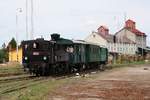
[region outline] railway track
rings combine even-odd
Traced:
[[[47,80],[39,79],[35,79],[33,80],[24,81],[11,85],[13,86],[7,86],[1,90],[0,89],[0,94],[4,94],[8,93],[19,90],[30,87],[34,85],[42,83],[46,81]]]
[[[19,90],[26,88],[27,88],[36,84],[39,84],[48,80],[48,78],[41,77],[27,76],[29,75],[22,77],[15,77],[14,79],[14,77],[6,79],[0,80],[0,93],[1,95],[4,94]]]
[[[2,95],[12,92],[19,91],[26,88],[31,87],[34,85],[43,83],[49,81],[63,79],[69,76],[64,75],[66,76],[50,77],[51,76],[47,77],[38,77],[27,75],[23,75],[21,76],[15,76],[9,77],[2,79],[1,77],[0,82],[0,95]]]
[[[0,78],[0,96],[3,95],[4,95],[11,92],[19,91],[23,89],[25,89],[29,87],[32,87],[34,85],[43,83],[49,81],[55,80],[59,80],[67,78],[72,78],[76,76],[76,73],[71,73],[73,74],[62,75],[58,75],[51,77],[52,76],[44,77],[38,77],[32,76],[27,74],[23,75],[12,76],[8,77]],[[82,76],[84,76],[86,74],[90,74],[94,72],[96,73],[101,71],[97,69],[91,69],[93,70],[89,70],[81,72],[77,75]]]
[[[13,81],[26,80],[33,78],[34,78],[34,76],[26,75],[21,75],[17,76],[12,76],[8,77],[0,78],[0,83],[5,83]]]

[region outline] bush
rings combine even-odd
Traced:
[[[3,63],[5,56],[5,54],[3,50],[0,50],[0,63]]]
[[[3,49],[0,49],[0,63],[4,63],[4,62],[8,61],[8,54],[7,50]]]

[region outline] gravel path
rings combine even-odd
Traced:
[[[100,72],[95,74],[90,75],[90,78],[80,78],[75,81],[71,83],[69,83],[53,91],[49,94],[49,100],[150,100],[150,65],[138,65],[140,66],[126,67],[120,68],[116,68],[112,70],[108,70],[104,72]]]

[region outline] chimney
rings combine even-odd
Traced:
[[[98,30],[98,34],[100,34],[104,36],[108,35],[109,33],[109,29],[108,28],[104,26],[100,26],[97,30]]]
[[[136,24],[132,19],[131,21],[130,19],[125,22],[125,27],[131,29],[135,29],[136,28]]]
[[[59,39],[60,39],[60,34],[54,33],[52,34],[51,35],[51,40],[56,41]]]

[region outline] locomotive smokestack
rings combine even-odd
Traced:
[[[55,41],[59,39],[60,38],[60,34],[56,33],[52,33],[54,34],[51,34],[51,40]]]

